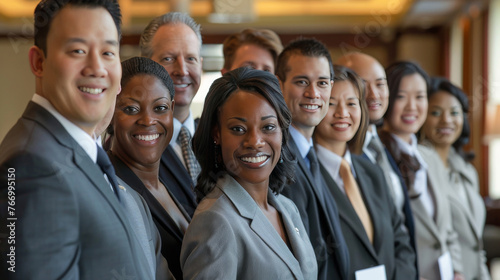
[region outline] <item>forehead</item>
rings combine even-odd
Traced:
[[[370,57],[361,57],[359,58],[355,58],[350,68],[356,72],[362,79],[367,80],[386,79],[386,74],[384,69],[380,63],[374,59]]]
[[[331,98],[337,98],[341,96],[344,96],[348,98],[350,97],[354,97],[359,98],[359,93],[352,83],[352,82],[347,80],[344,80],[340,81],[335,81],[332,88],[331,94]]]
[[[292,54],[289,58],[287,64],[287,69],[289,70],[287,74],[291,79],[295,76],[305,76],[318,78],[320,77],[329,79],[330,75],[330,66],[327,57],[318,57],[306,56],[299,54]]]
[[[165,97],[170,101],[170,94],[167,88],[160,79],[153,75],[145,74],[139,74],[132,77],[125,85],[123,89],[121,94],[118,95],[118,99],[127,98],[131,98],[149,100],[157,99],[161,97]]]
[[[460,102],[455,96],[448,92],[446,91],[440,90],[435,93],[429,98],[429,103],[431,103],[434,105],[438,105],[442,107],[454,107],[459,106],[460,108],[462,107]]]
[[[425,80],[421,75],[417,73],[412,73],[414,74],[411,74],[403,76],[400,82],[400,87],[413,87],[426,88],[426,84]]]
[[[47,36],[48,45],[51,39],[57,38],[61,39],[76,38],[87,40],[97,40],[105,42],[109,42],[113,41],[118,43],[118,31],[111,15],[104,7],[86,7],[70,5],[67,5],[58,12],[53,19]]]
[[[275,110],[265,97],[258,93],[242,90],[238,90],[231,95],[221,107],[220,111],[222,115],[226,114],[231,115],[249,115],[260,118],[262,114],[268,115],[272,113],[272,115],[276,115]]]
[[[169,23],[159,27],[153,38],[152,43],[153,52],[160,51],[167,51],[178,52],[183,51],[194,52],[198,54],[200,53],[200,42],[196,34],[190,27],[183,23]]]

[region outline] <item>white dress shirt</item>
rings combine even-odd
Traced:
[[[308,168],[310,168],[310,163],[308,158],[307,157],[307,153],[308,155],[309,151],[313,145],[312,138],[308,140],[295,128],[291,125],[290,124],[289,129],[290,135],[294,141],[300,153],[301,158],[304,159],[305,162]]]
[[[334,181],[342,192],[345,194],[344,183],[339,173],[342,157],[338,155],[324,147],[316,143],[316,148],[318,160],[325,168],[330,176]],[[355,168],[353,168],[351,155],[349,150],[347,149],[345,153],[343,158],[347,161],[351,169],[352,175],[356,178]]]
[[[427,185],[427,172],[428,166],[421,156],[417,148],[417,139],[415,135],[411,134],[411,144],[407,143],[396,135],[392,134],[397,143],[398,147],[402,152],[407,154],[416,158],[420,164],[420,168],[415,175],[414,190],[416,194],[420,194],[419,198],[422,202],[427,212],[430,217],[434,217],[435,209],[434,200],[430,191]]]

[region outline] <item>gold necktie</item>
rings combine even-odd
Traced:
[[[361,195],[359,188],[355,179],[352,174],[351,169],[348,162],[344,159],[342,159],[339,173],[343,181],[344,185],[345,192],[358,216],[362,223],[369,240],[373,244],[373,227],[372,222]]]

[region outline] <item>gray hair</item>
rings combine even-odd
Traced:
[[[186,25],[192,29],[195,33],[199,40],[200,44],[200,50],[202,43],[201,30],[201,26],[197,23],[188,14],[179,12],[170,12],[155,18],[150,22],[143,32],[141,36],[140,42],[141,56],[151,58],[153,54],[153,51],[151,46],[152,40],[158,29],[162,26],[168,24],[177,24],[181,23]]]

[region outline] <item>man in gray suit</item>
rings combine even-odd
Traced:
[[[21,118],[9,132],[0,146],[0,172],[1,176],[0,219],[12,227],[2,226],[0,279],[154,279],[154,275],[133,229],[122,206],[124,197],[120,197],[118,184],[103,150],[96,145],[94,134],[95,127],[108,111],[119,90],[121,71],[119,55],[120,21],[120,8],[115,0],[43,0],[35,8],[35,45],[28,51],[31,69],[36,79],[36,92]]]

